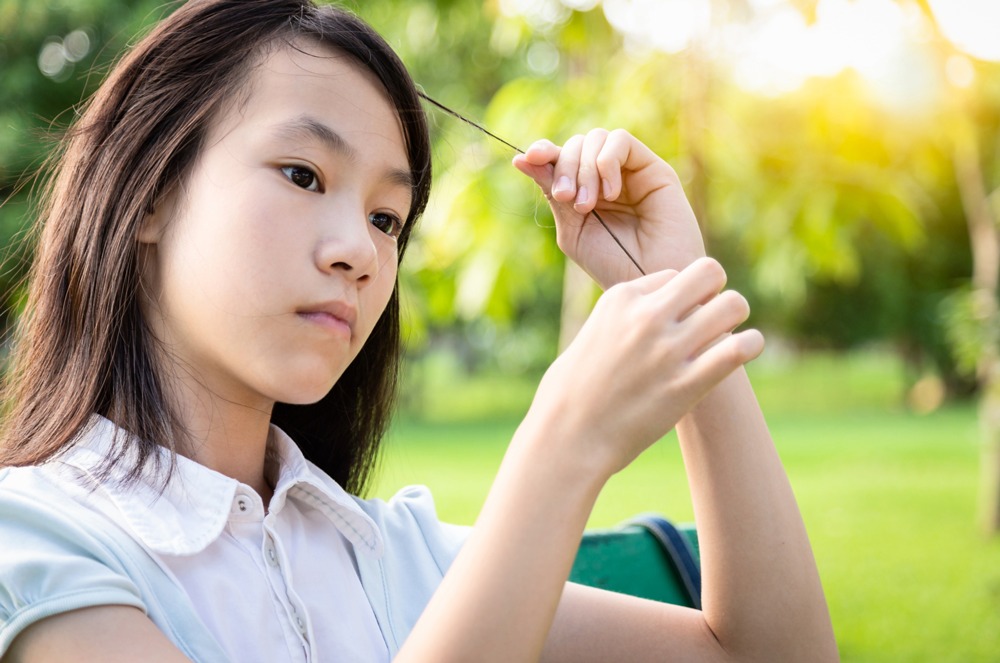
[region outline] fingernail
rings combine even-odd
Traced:
[[[586,186],[583,186],[579,188],[575,203],[577,205],[583,204],[587,201],[588,197],[588,192]]]
[[[611,187],[609,181],[605,179],[602,180],[603,194],[605,200],[609,200],[608,199],[611,193]]]
[[[561,176],[553,189],[553,192],[559,191],[570,190],[572,189],[572,184],[570,180],[567,176]]]

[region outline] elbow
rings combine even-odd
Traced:
[[[804,629],[791,626],[766,634],[764,629],[752,628],[745,632],[722,632],[712,628],[707,620],[703,620],[706,637],[717,654],[711,659],[720,663],[840,663],[839,651],[830,623],[826,623],[825,628],[813,629]]]

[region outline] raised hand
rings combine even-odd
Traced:
[[[558,243],[561,250],[584,269],[604,289],[640,276],[637,269],[590,212],[596,209],[610,228],[648,274],[666,269],[680,270],[706,254],[699,227],[676,174],[668,164],[625,130],[594,129],[585,136],[576,135],[560,147],[547,140],[536,141],[525,154],[514,157],[513,166],[534,179],[547,199],[555,217]]]
[[[544,375],[527,421],[540,421],[550,431],[549,439],[559,439],[572,446],[569,455],[592,458],[599,473],[615,473],[668,431],[715,386],[735,370],[760,354],[764,339],[756,329],[728,335],[750,315],[747,301],[736,291],[721,292],[727,275],[717,261],[703,257],[679,273],[669,269],[614,286],[602,296],[580,334]]]

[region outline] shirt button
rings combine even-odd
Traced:
[[[304,622],[301,617],[297,616],[295,617],[299,632],[303,635],[303,637],[307,636],[307,630]]]
[[[236,503],[237,509],[241,512],[246,513],[251,507],[249,501],[246,497],[242,496],[237,498]]]
[[[266,540],[265,553],[267,561],[272,567],[278,567],[279,565],[273,540],[269,535]]]

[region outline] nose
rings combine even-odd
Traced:
[[[378,251],[370,232],[368,220],[363,209],[347,211],[342,209],[333,215],[333,219],[325,226],[325,232],[317,244],[315,251],[315,259],[316,267],[326,274],[339,273],[363,287],[374,281],[379,272]]]

